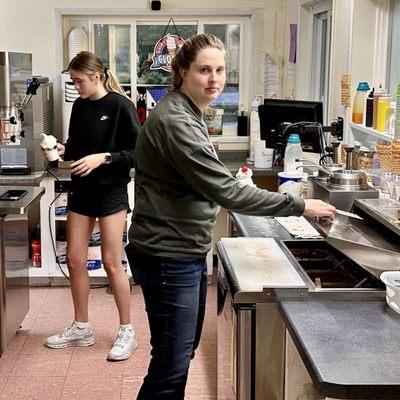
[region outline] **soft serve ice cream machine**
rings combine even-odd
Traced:
[[[32,77],[32,55],[27,53],[5,52],[0,52],[0,170],[1,174],[28,174],[32,172],[43,170],[44,164],[43,157],[40,150],[40,145],[41,137],[39,132],[34,133],[33,124],[32,95],[35,95],[37,89],[42,82],[38,79]]]

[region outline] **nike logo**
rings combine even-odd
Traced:
[[[99,119],[102,121],[109,119],[109,116],[105,115],[104,115]]]

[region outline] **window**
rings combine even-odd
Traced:
[[[207,25],[204,25],[204,31],[214,35],[220,39],[224,44],[227,50],[227,63],[226,67],[227,75],[226,84],[222,94],[213,102],[212,106],[222,108],[224,111],[223,119],[225,127],[231,125],[237,126],[237,120],[239,101],[239,79],[240,57],[240,25],[236,24],[219,24]]]
[[[313,24],[312,25],[312,56],[310,90],[312,99],[323,103],[323,108],[324,112],[323,119],[326,125],[328,118],[329,85],[330,67],[331,37],[332,14],[331,9],[332,6],[330,2],[325,2],[312,7]]]
[[[400,82],[400,43],[398,39],[400,34],[400,1],[393,1],[392,6],[393,13],[391,13],[392,17],[391,26],[390,41],[388,59],[388,65],[389,69],[387,87],[389,88],[389,92],[394,96],[398,95],[397,94],[397,87]]]
[[[240,48],[242,42],[249,39],[251,15],[245,16],[217,17],[213,16],[191,17],[180,16],[175,18],[175,23],[168,24],[168,19],[165,15],[158,18],[152,17],[121,16],[109,17],[105,16],[77,17],[65,15],[63,25],[68,28],[74,20],[88,27],[89,33],[89,49],[97,54],[108,68],[115,73],[119,81],[127,92],[134,94],[140,102],[145,103],[145,108],[149,109],[166,93],[166,89],[171,86],[171,72],[166,68],[154,68],[153,52],[156,44],[164,35],[175,35],[185,39],[202,32],[212,33],[222,40],[227,49],[227,81],[224,91],[212,106],[223,110],[223,135],[237,135],[237,116],[240,103],[244,104],[247,110],[250,106],[250,66],[244,63],[244,58],[250,56],[249,50]],[[171,53],[164,48],[160,58],[171,57]],[[151,100],[149,104],[147,97]]]

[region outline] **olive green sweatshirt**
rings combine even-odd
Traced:
[[[197,106],[185,95],[179,91],[173,91],[161,100],[150,114],[139,135],[135,151],[135,203],[129,235],[130,242],[140,251],[151,255],[178,258],[203,258],[210,249],[212,233],[219,207],[249,215],[274,216],[302,215],[304,211],[304,203],[302,199],[263,190],[253,186],[245,185],[235,180],[231,173],[217,157],[209,138],[207,127]]]

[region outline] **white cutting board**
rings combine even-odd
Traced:
[[[304,281],[273,238],[220,238],[231,266],[234,271],[240,290],[245,291],[262,291],[264,287],[269,288],[306,288]]]

